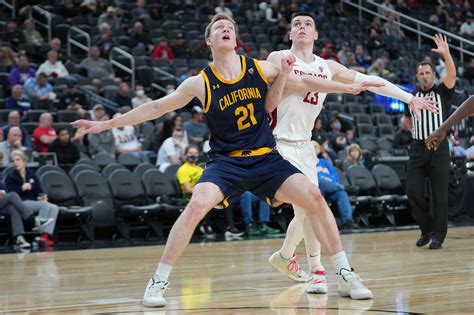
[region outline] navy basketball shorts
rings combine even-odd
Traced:
[[[250,191],[263,200],[270,204],[274,201],[274,196],[279,188],[287,178],[294,174],[301,173],[297,168],[287,161],[275,150],[265,155],[245,157],[230,157],[219,154],[213,154],[210,158],[202,175],[199,180],[199,183],[208,182],[214,183],[218,186],[225,197],[224,204],[226,206],[239,200],[241,194],[246,191]]]

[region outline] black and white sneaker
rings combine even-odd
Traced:
[[[163,296],[165,292],[168,288],[169,283],[167,282],[161,281],[152,277],[149,281],[144,294],[143,301],[143,306],[148,307],[164,307],[167,303],[166,299]]]

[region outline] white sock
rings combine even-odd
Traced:
[[[350,266],[346,255],[344,251],[341,251],[329,257],[333,266],[338,274],[339,273],[340,273],[342,269],[346,269],[348,273],[349,272],[351,271],[351,267]]]
[[[310,267],[310,271],[314,272],[314,271],[318,270],[325,269],[321,262],[321,256],[320,252],[312,253],[308,252],[307,255],[308,262]]]
[[[298,245],[303,238],[303,233],[302,229],[304,217],[299,217],[295,216],[292,220],[288,226],[287,233],[283,244],[280,250],[280,255],[284,258],[288,259],[292,257],[294,252],[295,252]]]
[[[155,272],[155,276],[158,276],[159,280],[164,282],[168,282],[168,278],[173,268],[173,266],[165,263],[160,262],[158,265],[157,269]]]

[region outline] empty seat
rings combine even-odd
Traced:
[[[382,113],[378,113],[374,115],[374,121],[376,125],[392,125],[392,120],[390,116],[386,114]]]
[[[104,178],[108,178],[112,172],[118,169],[122,169],[128,171],[128,169],[124,166],[120,164],[115,162],[105,166],[102,171],[101,173]]]
[[[33,122],[37,123],[39,122],[39,118],[41,115],[42,114],[47,112],[46,110],[38,109],[30,109],[28,112],[28,122]]]
[[[374,137],[375,135],[375,130],[374,126],[366,124],[359,125],[358,123],[357,128],[357,133],[358,137]]]
[[[392,143],[389,139],[385,138],[377,138],[376,141],[378,148],[384,150],[388,150],[392,149]]]
[[[42,165],[36,172],[37,176],[40,177],[45,173],[50,171],[54,171],[66,173],[63,169],[57,166],[51,165]]]
[[[137,177],[141,179],[143,175],[147,170],[152,169],[156,169],[155,165],[154,165],[150,163],[140,163],[134,168],[133,172]]]
[[[379,137],[386,137],[393,138],[395,134],[395,130],[393,126],[389,125],[379,125],[377,128]]]
[[[127,153],[123,153],[118,156],[118,161],[119,163],[132,169],[141,163],[140,157],[135,153],[129,152]]]
[[[114,164],[118,162],[111,156],[108,153],[104,152],[99,152],[99,153],[95,155],[93,159],[93,163],[102,168],[110,164]]]
[[[346,105],[350,114],[365,114],[365,110],[363,106],[364,105],[362,105],[358,103],[349,103]]]
[[[358,142],[362,150],[366,150],[372,152],[376,151],[379,148],[376,141],[373,139],[366,137],[361,137]]]
[[[357,125],[362,124],[371,125],[372,123],[372,121],[370,115],[363,113],[358,113],[354,115],[355,120]]]
[[[79,173],[85,170],[90,170],[96,172],[98,171],[97,167],[95,167],[89,164],[77,164],[73,166],[69,172],[69,176],[74,180]]]
[[[81,118],[78,112],[77,111],[69,110],[59,110],[57,114],[58,123],[59,122],[72,122]]]

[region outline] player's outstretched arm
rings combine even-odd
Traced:
[[[328,60],[329,67],[335,81],[346,83],[352,83],[373,82],[380,83],[380,86],[372,86],[368,87],[368,90],[374,93],[395,98],[411,105],[416,118],[420,119],[421,115],[420,110],[424,109],[436,113],[438,112],[438,108],[435,106],[436,102],[430,97],[418,97],[404,91],[394,84],[380,77],[371,75],[366,75],[356,71],[349,69],[343,65],[331,60]]]
[[[371,86],[379,86],[379,83],[368,82],[352,84],[346,84],[338,82],[307,75],[297,75],[292,72],[289,75],[284,89],[289,89],[297,91],[306,92],[311,91],[323,93],[341,93],[358,94],[366,90]],[[279,52],[272,52],[266,61],[260,61],[261,68],[270,83],[277,77],[281,68],[281,59],[287,55]]]
[[[436,130],[424,141],[428,149],[437,149],[437,148],[453,125],[457,124],[464,118],[474,114],[474,96],[470,96],[465,102],[463,102],[457,110]]]
[[[82,133],[98,133],[109,129],[138,124],[150,120],[160,117],[166,113],[177,109],[183,107],[191,101],[196,95],[203,103],[204,95],[204,81],[201,75],[198,75],[187,79],[172,93],[162,98],[144,104],[134,109],[119,117],[102,122],[98,121],[78,120],[71,123],[76,127],[80,129]]]
[[[270,87],[267,92],[265,100],[265,109],[267,113],[273,112],[281,101],[286,82],[289,75],[292,70],[296,58],[292,55],[287,55],[281,59],[281,69],[277,77],[272,82]]]

